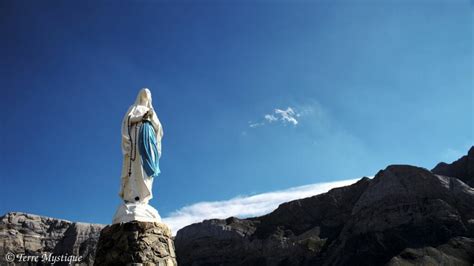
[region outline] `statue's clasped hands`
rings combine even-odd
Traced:
[[[153,113],[153,109],[150,108],[143,116],[143,120],[147,120],[148,118],[152,117]]]

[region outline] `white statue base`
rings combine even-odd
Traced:
[[[148,204],[144,203],[137,202],[135,203],[122,203],[117,210],[114,216],[113,220],[113,224],[120,223],[124,223],[133,221],[154,222],[161,222],[161,218],[157,210]]]

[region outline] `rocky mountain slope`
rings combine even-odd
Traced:
[[[392,165],[381,171],[372,179],[364,178],[352,185],[331,190],[323,194],[282,204],[273,212],[267,215],[248,219],[229,218],[224,220],[209,220],[188,226],[178,231],[175,242],[179,265],[472,265],[474,261],[474,189],[460,180],[472,180],[473,154],[472,147],[468,155],[450,165],[444,163],[441,171],[439,166],[435,167],[434,172],[452,175],[461,173],[460,178],[436,174],[423,168],[405,165]]]
[[[353,185],[333,189],[326,193],[282,204],[273,212],[264,216],[246,219],[231,218],[207,220],[181,229],[175,239],[178,265],[373,265],[474,265],[474,190],[472,186],[474,178],[474,147],[465,156],[451,164],[440,163],[432,170],[406,165],[392,165],[377,173],[373,179],[363,178]],[[8,265],[5,259],[6,253],[37,255],[48,253],[56,254],[82,255],[82,265],[92,265],[99,236],[104,225],[79,223],[22,213],[12,212],[0,217],[0,265]]]
[[[37,255],[41,256],[47,253],[62,255],[68,254],[82,256],[82,265],[92,265],[95,254],[95,250],[101,230],[105,225],[82,223],[78,223],[30,214],[15,212],[11,212],[0,218],[0,265],[7,265],[6,255],[9,251],[14,254]]]

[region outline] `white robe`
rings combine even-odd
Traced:
[[[161,141],[163,134],[162,126],[150,102],[147,106],[139,105],[137,98],[137,102],[129,108],[122,122],[122,145],[123,161],[121,177],[121,187],[119,195],[125,202],[130,202],[147,203],[153,197],[152,190],[153,177],[147,175],[142,165],[142,159],[137,144],[140,125],[144,114],[151,109],[153,114],[147,119],[151,122],[156,134],[158,156],[161,157]],[[131,174],[129,177],[130,161],[131,156],[136,159],[131,162]],[[129,133],[129,123],[131,124]],[[131,144],[133,144],[133,151]]]

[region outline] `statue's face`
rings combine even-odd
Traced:
[[[140,102],[142,105],[146,105],[147,101],[147,96],[146,92],[142,92],[144,93],[141,93],[140,98]]]
[[[135,104],[137,104],[145,106],[151,106],[151,92],[146,88],[143,89],[139,91],[137,98],[135,102]]]

